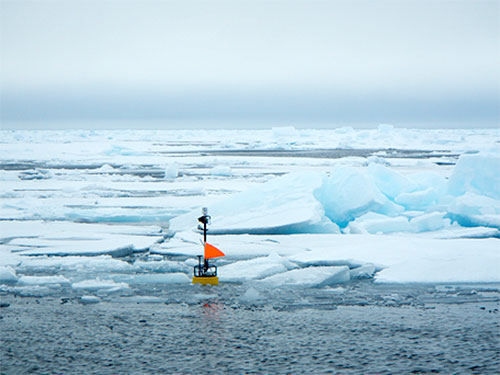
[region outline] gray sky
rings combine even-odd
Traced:
[[[499,100],[499,1],[354,0],[350,1],[149,1],[1,0],[1,115],[3,127],[27,126],[15,122],[23,121],[40,128],[66,126],[73,122],[101,123],[107,121],[142,124],[149,120],[167,124],[230,124],[242,126],[284,124],[304,127],[388,122],[405,126],[498,126]]]

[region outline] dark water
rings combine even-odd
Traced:
[[[342,289],[283,289],[251,291],[243,298],[249,287],[244,285],[221,285],[217,287],[186,286],[157,289],[152,296],[145,288],[140,295],[118,295],[103,297],[100,303],[86,305],[75,295],[39,298],[2,295],[2,303],[11,305],[0,309],[1,344],[0,358],[2,374],[236,374],[250,373],[281,374],[323,373],[382,374],[436,373],[449,374],[498,374],[500,369],[499,286],[461,287],[457,286],[379,286],[367,282],[346,286]]]

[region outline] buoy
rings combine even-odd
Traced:
[[[212,245],[207,243],[207,225],[211,223],[211,218],[208,214],[208,210],[204,207],[202,210],[202,216],[197,220],[203,224],[204,248],[204,256],[198,255],[198,265],[194,267],[194,275],[192,281],[193,284],[211,285],[218,285],[219,281],[217,274],[217,266],[209,264],[209,259],[225,256],[223,252]]]

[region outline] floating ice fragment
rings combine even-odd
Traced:
[[[125,285],[130,284],[130,285],[145,284],[168,284],[189,283],[191,280],[185,273],[176,272],[172,273],[165,273],[126,275],[112,275],[113,280],[120,281]]]
[[[90,295],[87,295],[80,297],[79,302],[85,305],[91,304],[95,304],[101,302],[101,300],[99,297]]]
[[[238,298],[239,301],[243,303],[254,303],[262,300],[262,298],[260,294],[255,288],[251,287],[243,294],[243,295]]]
[[[174,179],[178,177],[179,175],[179,166],[175,163],[171,163],[166,169],[165,174],[165,178],[172,179]]]
[[[350,277],[349,267],[345,266],[338,267],[310,267],[301,269],[297,269],[278,274],[262,279],[260,282],[264,284],[275,286],[297,286],[320,287],[342,283],[349,281]]]
[[[129,285],[123,282],[117,283],[112,280],[102,280],[98,278],[91,280],[85,280],[80,282],[74,283],[71,285],[74,290],[85,290],[89,291],[110,290],[114,290],[112,291],[128,289]]]
[[[156,261],[144,261],[138,260],[133,263],[133,268],[138,271],[144,271],[168,273],[177,272],[186,272],[189,270],[189,266],[184,263],[166,260]]]
[[[31,286],[27,286],[11,287],[6,289],[7,292],[24,297],[42,297],[57,293],[60,293],[55,289],[44,286],[37,285],[33,286],[29,285]]]
[[[14,269],[10,266],[0,266],[0,283],[12,283],[17,282],[18,278]]]
[[[219,276],[222,281],[240,282],[249,280],[260,279],[279,273],[282,273],[297,267],[296,265],[277,254],[274,253],[266,257],[261,257],[248,260],[235,262],[225,266],[219,267]]]
[[[40,285],[61,284],[69,284],[71,280],[69,280],[63,276],[57,275],[59,276],[21,276],[18,281],[18,285]]]
[[[232,175],[232,171],[230,167],[228,166],[217,166],[213,168],[212,168],[210,172],[211,175],[214,176],[222,176],[229,177]]]
[[[372,278],[376,270],[376,269],[375,265],[369,263],[357,268],[355,268],[350,270],[350,278],[353,279],[359,279]]]

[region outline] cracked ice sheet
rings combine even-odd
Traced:
[[[155,244],[162,237],[160,228],[155,226],[137,226],[90,224],[63,222],[21,221],[3,221],[1,227],[0,240],[3,244],[0,250],[3,257],[15,259],[17,254],[24,255],[81,255],[120,254],[148,248]],[[12,251],[16,252],[15,256]]]
[[[374,281],[384,283],[436,283],[459,282],[467,283],[474,282],[500,282],[500,263],[499,240],[494,238],[482,239],[446,239],[422,238],[415,236],[395,236],[356,235],[352,236],[331,236],[327,242],[324,238],[309,239],[311,251],[291,256],[290,260],[302,265],[338,265],[340,260],[359,264],[374,263],[380,271],[376,275]],[[299,241],[308,239],[294,238]]]
[[[286,234],[299,232],[320,233],[332,233],[339,232],[339,228],[325,217],[323,208],[314,196],[314,191],[322,185],[322,175],[314,172],[305,172],[298,174],[290,174],[270,181],[255,188],[235,194],[215,203],[208,205],[210,215],[218,218],[210,227],[211,233],[232,234],[252,233],[257,234],[267,233]],[[170,230],[175,231],[186,230],[197,226],[196,218],[200,215],[197,210],[177,217],[170,221]],[[287,188],[293,185],[293,189]]]
[[[301,234],[295,235],[221,235],[209,237],[208,242],[222,250],[227,256],[214,261],[221,267],[228,262],[260,257],[276,253],[303,267],[314,266],[339,266],[346,265],[353,268],[368,264],[374,264],[378,272],[375,277],[376,282],[388,283],[409,282],[419,283],[474,282],[500,282],[500,241],[494,238],[480,239],[444,239],[420,237],[416,235],[397,236],[371,235]],[[166,254],[192,256],[201,255],[203,248],[199,241],[201,235],[194,233],[180,233],[168,242],[153,251]]]

